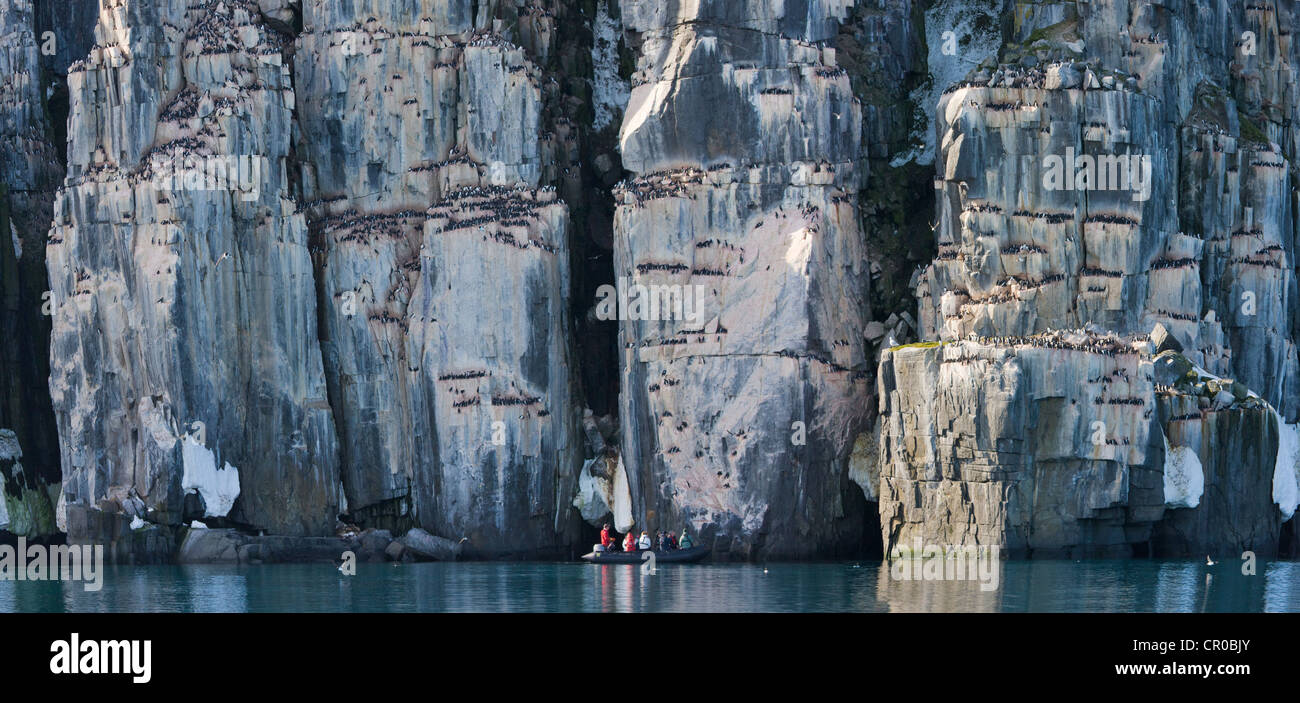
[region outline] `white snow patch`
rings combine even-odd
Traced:
[[[614,527],[618,532],[627,532],[633,525],[632,509],[629,484],[621,456],[620,456],[614,477],[613,496],[614,500],[613,511],[615,522]]]
[[[592,467],[598,462],[605,462],[605,458],[597,457],[584,462],[583,468],[579,475],[578,491],[572,502],[573,506],[578,509],[584,520],[593,525],[610,512],[607,502],[606,495],[610,493],[608,481],[593,476],[591,472]]]
[[[1291,519],[1300,505],[1300,467],[1296,466],[1300,458],[1300,427],[1296,424],[1286,424],[1278,412],[1273,410],[1279,431],[1279,443],[1274,475],[1272,496],[1286,520]]]
[[[593,99],[595,112],[593,125],[596,130],[603,129],[613,122],[628,104],[631,86],[619,76],[618,36],[621,28],[619,20],[610,16],[607,0],[599,0],[594,25],[594,40],[592,49],[593,71]]]
[[[183,441],[183,466],[182,489],[186,492],[197,492],[202,496],[205,506],[205,516],[210,517],[223,517],[227,515],[240,492],[238,471],[228,463],[224,463],[224,468],[218,470],[214,453],[191,439]]]
[[[1169,508],[1194,508],[1198,506],[1204,490],[1204,472],[1198,456],[1192,448],[1184,446],[1171,446],[1165,437],[1164,493],[1165,505]]]
[[[138,515],[134,515],[130,524],[130,529],[133,530],[140,529],[149,524]]]
[[[208,529],[207,525],[197,520],[193,520],[190,525],[190,529]]]
[[[789,233],[789,244],[784,257],[786,264],[793,270],[801,275],[806,273],[808,263],[811,258],[811,253],[813,246],[813,238],[809,229],[805,228]]]

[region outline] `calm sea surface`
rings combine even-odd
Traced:
[[[899,581],[880,562],[744,565],[660,565],[655,574],[643,574],[640,566],[555,563],[485,563],[359,564],[356,576],[343,576],[331,565],[187,566],[107,567],[101,591],[87,593],[80,583],[0,581],[0,612],[681,612],[704,611],[729,612],[1080,612],[1300,612],[1300,562],[1259,562],[1256,575],[1242,576],[1240,562],[1225,562],[1212,568],[1193,561],[1023,561],[1002,563],[996,591],[982,591],[978,581]]]

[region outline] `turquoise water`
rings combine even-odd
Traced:
[[[880,562],[744,565],[736,564],[660,565],[655,574],[643,574],[640,566],[555,563],[492,563],[360,564],[356,576],[344,576],[329,565],[201,566],[108,566],[100,592],[86,592],[80,583],[0,581],[0,612],[798,612],[1280,612],[1300,612],[1300,562],[1258,563],[1256,576],[1242,576],[1239,563],[1229,562],[1210,568],[1194,561],[1027,561],[1002,563],[997,590],[984,592],[977,581],[899,581]]]

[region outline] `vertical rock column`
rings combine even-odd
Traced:
[[[478,554],[555,555],[576,541],[577,514],[570,506],[582,457],[574,373],[570,361],[568,209],[546,184],[556,182],[553,153],[571,147],[542,116],[557,87],[543,72],[555,24],[539,3],[478,3],[467,0],[441,0],[418,7],[364,2],[347,11],[333,2],[307,1],[296,59],[304,196],[317,269],[327,375],[343,442],[342,476],[350,512],[362,522],[419,526],[438,535],[467,538]]]
[[[861,546],[863,493],[847,480],[848,455],[864,425],[867,390],[863,344],[868,273],[856,208],[861,110],[826,41],[834,36],[848,2],[777,3],[760,0],[674,4],[634,0],[621,3],[624,24],[639,56],[620,136],[624,163],[636,176],[616,191],[615,270],[619,280],[622,360],[622,446],[638,529],[691,529],[722,556],[758,558],[801,557],[845,553]]]
[[[313,272],[307,248],[307,225],[286,190],[294,98],[289,68],[281,60],[287,38],[265,24],[256,2],[227,0],[192,6],[168,2],[133,2],[102,6],[93,51],[70,69],[69,173],[57,201],[46,254],[55,303],[51,387],[61,442],[67,530],[72,541],[114,539],[132,518],[169,526],[193,519],[230,523],[290,535],[330,533],[339,509],[338,449],[317,340]]]

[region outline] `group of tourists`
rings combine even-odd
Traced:
[[[688,549],[694,546],[687,530],[683,529],[680,540],[673,531],[658,531],[653,540],[648,532],[643,530],[638,538],[633,528],[629,529],[621,543],[616,538],[607,522],[603,527],[600,534],[600,551],[614,552],[621,551],[629,553],[654,549],[658,551],[666,551],[680,549]]]

